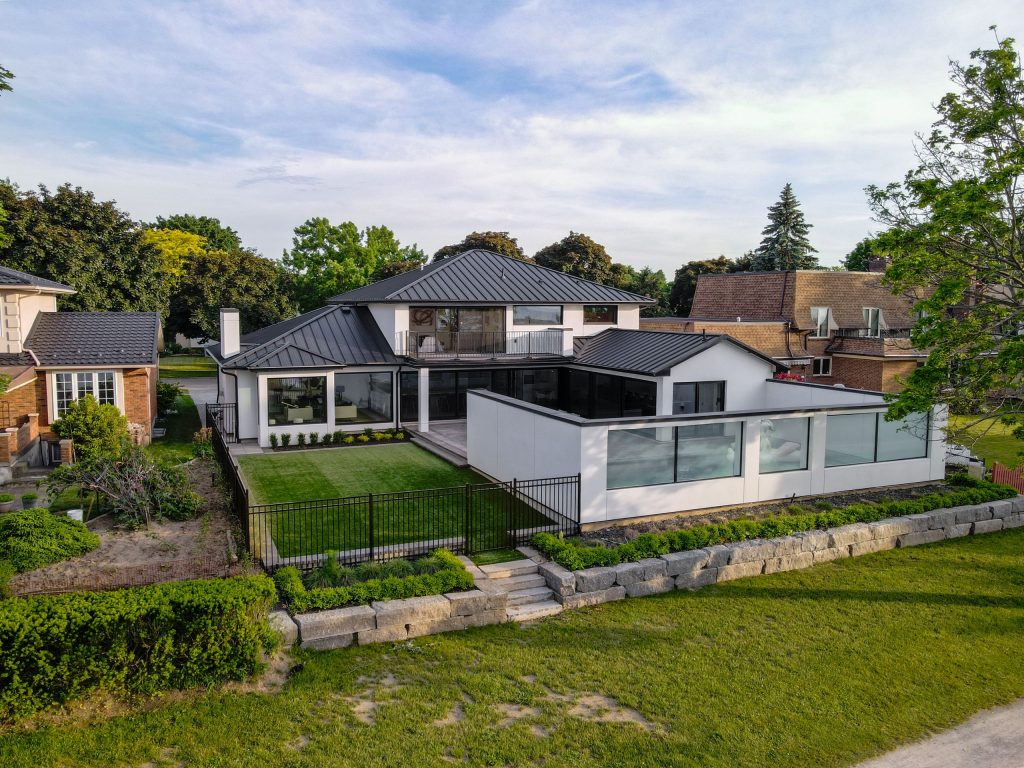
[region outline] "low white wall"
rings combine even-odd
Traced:
[[[762,407],[771,408],[785,408],[834,405],[884,403],[884,398],[882,393],[813,384],[768,378],[764,383]]]
[[[585,419],[482,392],[469,392],[468,399],[467,446],[470,465],[501,481],[581,474],[581,522],[585,524],[857,489],[938,480],[944,478],[945,445],[941,437],[946,415],[938,408],[932,417],[932,437],[927,458],[825,468],[826,420],[829,412],[882,413],[885,408],[848,410],[840,404],[826,410],[780,409],[777,413],[663,420],[615,425],[590,425]],[[615,489],[607,489],[608,432],[618,429],[658,428],[743,421],[742,470],[741,476]],[[761,474],[760,470],[761,422],[767,418],[809,418],[808,469]]]

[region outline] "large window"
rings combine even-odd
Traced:
[[[549,326],[562,324],[562,305],[525,305],[513,307],[513,325],[534,325]]]
[[[617,324],[618,305],[584,305],[584,324]]]
[[[815,328],[810,338],[825,338],[829,337],[831,330],[830,315],[831,311],[829,307],[811,307],[811,318]]]
[[[871,308],[865,307],[863,310],[865,329],[865,335],[871,337],[879,337],[882,323],[881,318],[881,310],[878,308]]]
[[[369,423],[390,422],[392,418],[393,387],[391,372],[377,372],[373,373],[347,373],[335,375],[334,412],[336,423]]]
[[[883,413],[828,415],[826,429],[826,467],[919,458],[927,457],[928,414],[915,414],[902,420],[887,422]]]
[[[726,385],[724,381],[708,381],[704,382],[682,382],[673,384],[673,415],[712,412],[722,412],[725,407],[725,391]]]
[[[611,489],[740,476],[742,472],[742,422],[729,422],[716,424],[627,430],[609,430],[608,437],[607,487]]]
[[[90,394],[101,404],[116,405],[115,386],[115,377],[113,371],[102,371],[100,372],[63,372],[55,374],[55,400],[56,414],[58,418],[65,413],[69,404]]]
[[[816,377],[826,377],[832,375],[832,357],[813,358],[812,375]]]
[[[808,451],[810,423],[810,418],[783,418],[761,420],[760,441],[760,473],[765,474],[770,473],[803,470],[808,469]]]
[[[268,424],[272,426],[277,425],[322,424],[327,422],[326,376],[306,377],[272,378],[267,380],[268,402],[267,408]]]

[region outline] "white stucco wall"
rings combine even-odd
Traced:
[[[585,420],[484,393],[469,392],[467,436],[469,464],[502,481],[581,474],[581,522],[585,524],[818,494],[872,487],[930,481],[944,478],[945,447],[941,431],[946,415],[938,408],[932,418],[932,440],[927,458],[825,468],[825,442],[828,411],[842,412],[842,405],[827,411],[791,409],[768,414],[661,420],[646,425],[641,421],[618,425],[591,425]],[[670,429],[674,426],[738,421],[743,421],[742,468],[741,476],[607,490],[608,433],[612,430],[649,427]],[[760,473],[761,423],[766,418],[809,418],[808,469],[764,474]],[[857,413],[882,413],[884,408],[849,411]]]
[[[40,312],[56,312],[56,297],[52,294],[33,293],[16,290],[0,291],[0,353],[17,353],[23,351],[23,343]]]
[[[673,387],[674,383],[724,380],[726,384],[725,408],[729,411],[752,410],[765,407],[765,379],[771,377],[774,371],[773,364],[727,341],[724,341],[672,368],[669,376],[662,378],[659,388],[658,415],[672,415]]]
[[[884,402],[883,394],[844,388],[773,379],[769,378],[765,383],[764,407],[773,408],[779,407],[784,408],[806,406],[880,403]]]
[[[407,305],[383,304],[371,304],[367,307],[385,338],[391,344],[392,350],[397,353],[402,351],[401,347],[404,342],[406,334],[409,329],[409,310]]]

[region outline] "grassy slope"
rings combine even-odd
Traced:
[[[206,356],[186,355],[169,355],[160,357],[159,370],[161,378],[184,378],[211,377],[216,375],[216,365],[213,360]]]
[[[461,765],[630,766],[845,766],[963,721],[976,711],[1024,696],[1024,668],[1017,659],[1024,636],[1024,528],[1011,531],[821,565],[809,570],[753,578],[692,593],[673,593],[569,613],[530,627],[505,625],[419,639],[406,646],[379,645],[303,656],[305,665],[275,696],[214,692],[88,727],[61,726],[0,738],[0,764],[8,767],[132,765],[159,760],[190,765],[388,766],[446,764],[446,757]],[[652,734],[632,724],[591,722],[570,714],[571,705],[544,698],[548,689],[560,694],[600,693],[637,710],[658,727]],[[377,690],[377,723],[368,726],[354,717],[350,697],[365,694],[366,682],[392,673],[399,687]],[[535,706],[538,713],[503,727],[499,705]],[[454,725],[434,725],[461,701],[466,719]]]
[[[415,445],[402,444],[289,452],[240,457],[240,464],[251,491],[252,504],[337,498],[372,493],[454,487],[485,480],[472,470],[456,468]],[[328,506],[314,514],[278,513],[272,522],[274,542],[282,556],[317,554],[329,550],[344,550],[368,546],[368,516],[363,506],[340,508]],[[375,544],[384,544],[464,535],[466,522],[461,491],[457,491],[440,499],[424,499],[391,506],[379,501],[375,507]],[[471,521],[477,547],[502,546],[509,521],[528,527],[547,522],[539,515],[501,491],[480,496]]]
[[[985,461],[986,465],[991,466],[994,461],[998,461],[1005,466],[1013,468],[1024,462],[1024,457],[1020,456],[1024,448],[1024,442],[1018,440],[1011,435],[1013,429],[1002,424],[989,422],[978,426],[969,431],[971,439],[963,441],[971,450]],[[973,417],[952,416],[950,420],[952,426],[973,422]]]
[[[147,452],[155,459],[172,463],[181,463],[192,458],[192,441],[194,434],[200,429],[201,424],[197,409],[191,397],[187,394],[183,394],[176,401],[176,413],[157,424],[167,429],[164,437],[152,440]]]

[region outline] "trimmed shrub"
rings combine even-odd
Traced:
[[[333,441],[333,433],[327,431],[323,436],[321,441],[323,446],[328,446],[332,445]]]
[[[314,446],[318,445],[319,441],[319,432],[311,432],[308,439],[308,443],[310,446]]]
[[[128,420],[116,406],[108,404],[100,405],[90,393],[82,398],[69,404],[62,417],[52,423],[51,428],[59,437],[73,440],[76,458],[80,460],[102,457],[112,458],[120,456],[129,441]]]
[[[288,447],[291,442],[291,433],[283,433],[281,436],[281,443],[283,447]]]
[[[962,476],[967,480],[950,481],[958,490],[930,494],[913,499],[853,504],[838,509],[829,505],[821,511],[812,512],[799,505],[788,506],[786,514],[760,520],[740,519],[721,524],[711,524],[661,533],[645,533],[626,543],[612,547],[567,540],[549,533],[537,533],[533,539],[534,546],[560,565],[570,570],[578,570],[599,566],[612,566],[677,551],[691,550],[722,543],[785,536],[801,531],[838,527],[859,522],[872,522],[886,518],[918,514],[936,509],[983,503],[1017,496],[1017,491],[1010,487]]]
[[[37,508],[11,513],[0,517],[0,561],[8,561],[17,572],[27,571],[84,554],[97,548],[101,540],[81,522],[55,515],[45,508]]]
[[[175,407],[178,397],[185,393],[185,390],[178,385],[164,380],[158,380],[156,397],[157,401],[157,413],[158,417],[164,417]]]
[[[348,586],[307,588],[298,570],[293,567],[280,568],[275,572],[274,577],[280,596],[293,614],[369,603],[377,601],[442,594],[449,592],[473,589],[474,580],[459,559],[446,550],[437,550],[432,557],[442,566],[433,572],[401,577],[387,575],[382,565],[381,577],[356,582]]]
[[[275,433],[271,433],[269,436],[270,445],[272,449],[277,449],[279,445],[279,436]]]
[[[62,704],[96,690],[117,694],[145,694],[244,679],[261,670],[261,653],[271,647],[273,637],[265,616],[276,597],[272,581],[263,575],[229,579],[197,580],[99,593],[76,593],[0,601],[0,720],[8,722],[53,705]]]
[[[304,447],[307,443],[306,434],[302,432],[299,432],[296,437],[296,443],[298,447]]]
[[[347,445],[352,445],[355,441],[355,437],[350,435],[343,437],[342,442]],[[364,438],[366,436],[360,436]]]

